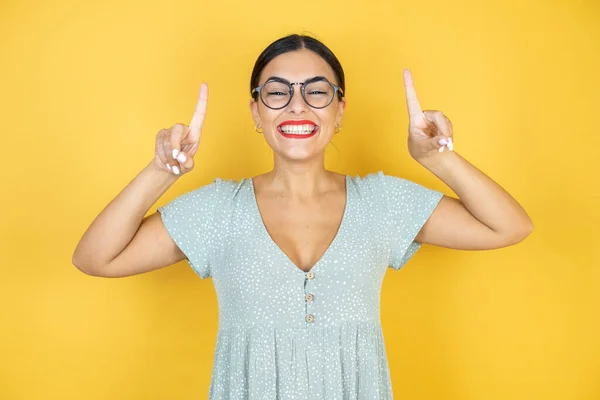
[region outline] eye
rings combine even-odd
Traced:
[[[268,92],[268,95],[271,96],[287,96],[287,94],[283,92],[279,91],[276,91],[272,92]]]

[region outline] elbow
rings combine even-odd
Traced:
[[[534,227],[533,221],[529,218],[522,225],[520,232],[521,234],[521,241],[528,237],[533,231]]]
[[[82,262],[80,255],[75,251],[72,256],[71,262],[77,269],[87,275],[92,275],[91,273],[91,269],[88,267],[86,267],[86,264]]]
[[[99,277],[102,275],[97,272],[102,269],[97,268],[91,263],[87,262],[83,260],[81,255],[76,251],[72,254],[72,258],[71,263],[80,271],[85,274],[90,276]]]
[[[519,243],[523,241],[533,232],[534,226],[532,221],[533,220],[529,219],[517,225],[510,235],[507,236],[508,245],[514,245]]]

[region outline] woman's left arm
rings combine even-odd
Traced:
[[[458,195],[459,199],[444,196],[415,239],[415,241],[456,249],[471,250],[482,250],[500,248],[516,244],[526,238],[533,230],[533,223],[521,205],[502,187],[454,151],[448,151],[431,158],[421,161],[421,164],[433,173],[445,183]]]
[[[453,151],[453,136],[452,125],[449,119],[439,111],[421,111],[409,70],[405,70],[404,74],[409,119],[409,151],[415,160],[425,167],[445,183],[458,195],[459,199],[444,196],[416,237],[414,241],[456,249],[473,250],[495,249],[519,243],[533,231],[533,223],[521,205],[506,191],[498,184],[462,157]]]

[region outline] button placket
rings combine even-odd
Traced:
[[[305,309],[306,311],[305,320],[307,324],[311,324],[315,321],[315,316],[312,311],[312,307],[314,299],[314,295],[310,289],[311,284],[315,277],[314,272],[310,271],[305,273],[305,283],[304,287],[305,291]]]

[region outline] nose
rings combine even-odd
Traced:
[[[301,88],[299,87],[295,89],[291,99],[290,102],[287,107],[289,111],[295,113],[299,113],[306,112],[308,106],[302,97]]]

